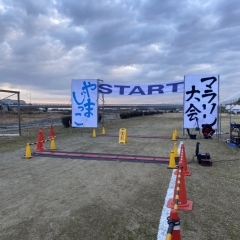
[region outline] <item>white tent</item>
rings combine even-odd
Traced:
[[[226,110],[236,113],[240,112],[240,105],[233,105],[235,104],[232,105],[228,104],[230,105],[226,105]]]
[[[221,102],[222,105],[231,104],[236,103],[240,98],[240,91],[230,96],[222,101]]]

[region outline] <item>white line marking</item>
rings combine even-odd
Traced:
[[[167,203],[170,198],[173,198],[174,190],[175,187],[176,175],[173,173],[177,170],[173,170],[168,189],[166,195],[164,204],[161,215],[160,220],[158,231],[157,240],[165,240],[166,238],[168,226],[169,226],[167,222],[167,217],[169,217],[171,209],[166,207]],[[178,148],[178,153],[180,153],[181,145],[184,143],[181,141]]]
[[[169,185],[165,199],[165,200],[161,215],[160,220],[158,232],[157,240],[165,240],[166,238],[167,230],[168,228],[167,217],[169,217],[171,209],[166,206],[169,199],[172,198],[173,198],[175,183],[176,179],[176,175],[174,174],[175,170],[173,170]]]

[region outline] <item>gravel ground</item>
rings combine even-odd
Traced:
[[[2,230],[0,234],[1,239],[114,239],[156,239],[160,214],[171,173],[165,165],[138,163],[100,161],[54,158],[48,158],[34,157],[30,160],[22,158],[25,148],[11,152],[3,153],[1,159],[1,195],[0,199],[1,209],[1,226]],[[58,150],[67,151],[76,151],[110,153],[119,153],[155,156],[168,156],[173,144],[169,139],[130,139],[128,144],[118,144],[118,138],[102,137],[92,138],[91,131],[61,139],[56,138],[56,143]],[[151,117],[121,120],[106,127],[107,133],[118,134],[119,128],[124,127],[128,129],[129,135],[134,134],[153,135],[158,134],[162,136],[158,121],[161,116]],[[160,146],[165,146],[163,151]]]
[[[156,164],[101,161],[74,159],[36,157],[30,159],[23,158],[25,149],[25,138],[19,138],[19,142],[23,140],[21,149],[9,151],[1,154],[0,167],[0,210],[0,239],[36,240],[49,239],[141,239],[156,239],[159,221],[161,212],[172,171],[164,165]],[[199,239],[203,240],[218,239],[239,239],[240,230],[237,224],[240,220],[237,207],[238,203],[240,188],[238,187],[240,166],[239,161],[225,162],[229,160],[239,158],[239,150],[228,147],[225,143],[216,139],[210,140],[199,138],[201,152],[209,151],[214,162],[213,167],[209,168],[202,167],[193,162],[188,167],[193,173],[191,177],[185,178],[186,182],[188,198],[194,202],[194,209],[190,212],[180,211],[182,239]],[[99,137],[101,131],[100,127],[97,131],[97,138],[92,138],[91,130],[76,133],[73,128],[72,135],[68,129],[64,132],[58,133],[56,130],[56,143],[58,150],[63,151],[128,154],[151,156],[168,157],[174,143],[169,139],[161,139],[129,138],[129,142],[125,144],[118,144],[118,138],[108,137]],[[173,129],[177,129],[181,138],[182,114],[167,114],[141,117],[123,120],[119,119],[106,123],[106,132],[110,134],[118,134],[119,128],[126,128],[129,135],[171,136]],[[196,141],[185,138],[178,140],[184,140],[188,160],[191,160],[195,150]],[[228,118],[226,118],[224,131],[227,131]],[[220,163],[216,160],[225,160]]]

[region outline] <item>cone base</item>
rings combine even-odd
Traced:
[[[102,135],[105,135],[106,134],[105,129],[103,126],[102,131]]]
[[[180,230],[173,230],[172,237],[171,239],[181,240],[181,237]]]
[[[39,151],[45,150],[45,148],[37,148],[34,150]]]
[[[184,176],[191,176],[192,175],[191,171],[184,171],[183,170]],[[177,175],[177,171],[176,172],[175,170],[174,175]]]
[[[32,158],[32,156],[24,156],[24,158],[28,159]]]
[[[177,166],[174,167],[168,166],[167,169],[177,169]]]
[[[193,207],[193,201],[187,200],[187,203],[183,204],[178,204],[178,210],[184,210],[191,211]],[[172,198],[168,200],[167,205],[168,208],[172,208],[173,210],[174,206],[174,203]]]
[[[191,176],[192,175],[191,171],[183,171],[185,177],[186,176]]]

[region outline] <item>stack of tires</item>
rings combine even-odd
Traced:
[[[155,111],[148,111],[144,112],[144,114],[145,116],[157,114],[156,113]]]
[[[65,128],[71,127],[70,126],[72,123],[72,117],[70,116],[64,116],[66,117],[62,117],[62,123]]]
[[[121,119],[125,119],[133,117],[143,116],[143,112],[141,111],[133,111],[129,112],[124,112],[120,113],[120,117]]]

